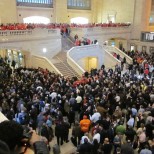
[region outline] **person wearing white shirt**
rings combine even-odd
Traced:
[[[135,117],[137,114],[137,110],[134,105],[133,105],[132,109],[131,109],[133,117]]]
[[[100,121],[101,115],[101,114],[95,110],[94,109],[94,114],[91,116],[90,114],[90,120],[94,123],[96,123],[99,119]]]
[[[57,94],[54,90],[50,95],[50,96],[52,99],[52,100],[57,97]]]
[[[134,122],[135,122],[134,118],[130,115],[130,118],[127,123],[128,126],[134,127]]]
[[[93,139],[94,142],[95,138],[98,142],[99,144],[100,142],[100,135],[96,129],[94,132]]]
[[[79,103],[81,103],[82,99],[82,97],[78,95],[76,98],[76,102]]]
[[[84,143],[84,139],[87,138],[88,142],[91,143],[89,137],[88,138],[89,134],[87,133],[85,133],[83,137],[82,135],[81,142],[82,145]]]

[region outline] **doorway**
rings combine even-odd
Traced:
[[[131,45],[130,47],[130,51],[136,51],[136,46],[135,45]]]
[[[96,57],[86,57],[85,60],[85,70],[89,72],[92,70],[90,69],[97,69],[98,63],[98,58]]]

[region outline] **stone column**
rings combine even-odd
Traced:
[[[151,8],[151,0],[135,0],[134,16],[133,25],[132,33],[131,37],[132,35],[131,39],[141,40],[140,39],[142,30],[143,31],[148,31],[149,29],[149,20]]]
[[[57,0],[53,2],[55,3],[53,5],[54,11],[54,19],[56,23],[65,23],[70,22],[68,20],[67,5],[67,0]]]

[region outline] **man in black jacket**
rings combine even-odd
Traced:
[[[134,127],[129,126],[126,131],[125,133],[126,137],[126,140],[130,140],[131,144],[134,140],[134,138],[136,134],[136,131],[132,128]]]
[[[92,150],[93,147],[91,143],[89,143],[87,138],[85,138],[84,141],[84,143],[79,146],[78,150],[79,154],[91,154]]]
[[[57,144],[60,145],[60,144],[63,145],[64,137],[64,125],[63,121],[58,121],[56,124],[55,131],[55,135],[57,138]]]

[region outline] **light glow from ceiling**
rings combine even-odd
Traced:
[[[34,23],[38,24],[39,23],[46,24],[50,23],[50,19],[46,17],[38,16],[29,16],[31,17],[27,17],[23,19],[24,23]]]
[[[71,19],[71,23],[80,24],[88,24],[88,19],[83,17],[75,17],[77,18],[73,18]]]

